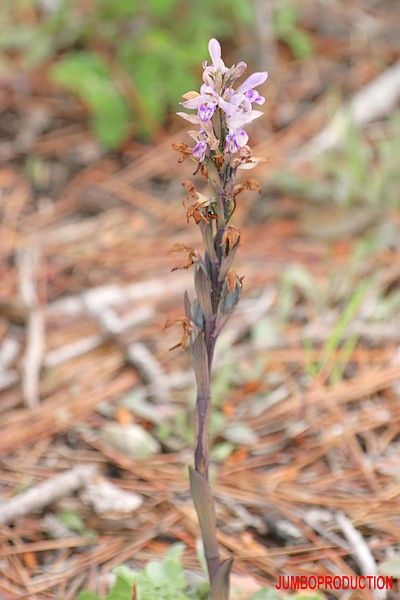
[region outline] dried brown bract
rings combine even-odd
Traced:
[[[172,268],[172,271],[175,271],[179,269],[187,269],[197,261],[197,252],[191,247],[183,243],[175,243],[171,248],[168,253],[169,254],[176,252],[186,252],[189,254],[187,263],[181,266]]]
[[[186,349],[189,343],[190,335],[192,329],[190,320],[186,316],[181,318],[171,318],[167,320],[164,326],[164,330],[174,325],[178,324],[182,324],[183,329],[183,333],[182,338],[180,342],[169,349],[170,351],[180,347],[184,350]]]
[[[266,162],[265,158],[254,157],[252,151],[248,145],[241,147],[237,157],[233,158],[231,164],[233,168],[250,169],[255,167],[262,163]]]
[[[174,150],[181,153],[182,155],[178,160],[179,164],[183,162],[188,158],[192,156],[192,148],[187,144],[183,142],[179,141],[178,142],[174,142],[172,145],[173,150]]]
[[[249,178],[249,179],[235,186],[233,194],[235,198],[239,193],[240,193],[244,191],[258,191],[260,194],[262,190],[262,187],[259,181],[253,178]]]
[[[185,100],[190,100],[195,98],[199,96],[200,95],[199,92],[195,91],[189,91],[182,95],[182,98]]]
[[[240,231],[237,227],[232,225],[228,225],[225,230],[222,239],[220,246],[226,246],[225,250],[225,254],[228,255],[231,249],[239,243],[240,239]]]
[[[209,225],[209,221],[204,213],[202,209],[207,207],[210,205],[210,201],[206,199],[200,200],[193,205],[190,206],[187,211],[187,222],[189,222],[190,218],[193,218],[196,224],[198,224],[202,221]]]
[[[215,164],[216,163],[219,169],[221,168],[224,163],[224,155],[221,153],[219,153],[214,155]]]
[[[238,277],[236,273],[234,271],[230,271],[227,276],[226,280],[227,284],[227,288],[228,292],[232,292],[236,287],[237,281],[238,281]]]
[[[194,197],[197,197],[197,191],[195,186],[193,182],[189,180],[186,180],[181,183],[181,184],[186,190],[188,193]]]

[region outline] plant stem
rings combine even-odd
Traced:
[[[207,356],[207,367],[208,371],[207,386],[198,391],[196,402],[196,429],[195,470],[198,475],[191,474],[191,492],[198,517],[203,539],[206,560],[212,592],[212,597],[218,598],[219,592],[213,591],[213,581],[221,566],[221,562],[218,549],[216,517],[215,512],[215,504],[209,483],[209,435],[211,404],[211,388],[210,383],[214,351],[217,337],[216,332],[219,305],[223,283],[219,281],[223,253],[221,243],[226,226],[225,215],[225,202],[221,199],[222,209],[219,214],[215,236],[213,236],[213,250],[211,257],[206,249],[204,263],[210,265],[208,275],[209,279],[212,311],[212,315],[205,319],[204,330],[204,343]],[[197,486],[193,482],[193,478],[197,476]],[[229,583],[224,587],[229,590]],[[212,229],[212,224],[206,226]]]
[[[211,405],[211,379],[212,365],[217,337],[240,299],[242,280],[230,269],[240,242],[239,228],[228,224],[235,208],[237,195],[244,190],[262,189],[257,181],[252,179],[235,186],[238,167],[250,169],[262,160],[253,157],[244,127],[262,114],[253,108],[252,104],[263,104],[265,100],[255,88],[265,82],[268,76],[267,72],[254,73],[236,88],[236,84],[248,66],[242,61],[228,69],[222,60],[220,43],[213,37],[208,44],[211,62],[203,61],[203,83],[199,93],[191,91],[184,95],[183,107],[197,111],[197,115],[178,112],[184,119],[199,126],[198,130],[188,131],[195,144],[192,149],[180,141],[172,147],[183,154],[181,161],[191,155],[198,165],[195,174],[199,172],[208,179],[210,190],[209,198],[198,192],[192,182],[183,182],[189,198],[196,201],[188,208],[187,221],[192,218],[200,228],[205,246],[204,259],[199,253],[183,244],[174,244],[174,251],[189,251],[189,262],[183,269],[195,263],[195,287],[197,296],[191,304],[185,293],[185,304],[184,335],[180,345],[185,348],[189,335],[197,387],[196,413],[196,445],[194,453],[195,469],[190,469],[191,492],[199,520],[210,581],[211,600],[229,600],[229,579],[232,560],[221,561],[218,550],[216,516],[209,480],[209,436]]]

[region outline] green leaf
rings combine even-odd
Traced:
[[[291,32],[286,41],[292,50],[296,58],[303,59],[311,58],[314,54],[314,50],[309,35],[305,32],[299,29]]]
[[[160,18],[164,18],[168,15],[172,16],[172,12],[176,6],[178,0],[147,0],[147,4],[153,17]]]
[[[118,576],[117,577],[133,585],[134,582],[136,577],[136,573],[131,569],[125,565],[120,565],[114,569],[114,573]]]
[[[253,8],[252,3],[248,2],[243,2],[243,0],[236,0],[232,2],[231,0],[231,9],[233,14],[239,22],[243,22],[247,25],[250,26],[254,24],[254,17],[255,17]]]
[[[275,12],[273,25],[277,38],[286,43],[291,49],[297,58],[308,58],[313,56],[313,48],[310,37],[306,32],[302,30],[298,24],[299,16],[299,8],[293,4],[286,4]]]
[[[113,0],[111,3],[110,0],[97,0],[99,12],[99,19],[115,20],[121,17],[131,17],[135,15],[138,11],[137,0]]]
[[[159,124],[165,115],[166,111],[165,85],[164,80],[166,76],[165,69],[163,63],[158,56],[154,54],[152,44],[150,44],[138,52],[136,52],[136,58],[131,69],[132,76],[135,87],[138,91],[140,102],[140,121],[138,125],[141,133],[146,134],[154,130],[155,126]]]
[[[81,533],[85,530],[85,525],[83,521],[80,516],[76,513],[72,511],[67,510],[63,510],[56,514],[58,520],[64,525],[68,528],[74,531]]]
[[[118,147],[128,134],[128,124],[130,117],[130,112],[127,105],[114,86],[108,67],[100,56],[94,53],[81,51],[70,54],[51,69],[51,76],[54,82],[76,95],[87,105],[92,114],[92,127],[100,141],[108,148]]]
[[[150,561],[145,568],[145,572],[148,577],[151,581],[154,586],[158,587],[162,587],[165,583],[165,575],[164,566],[162,562],[158,561]]]
[[[100,596],[89,590],[84,590],[80,592],[77,598],[77,600],[101,600]]]
[[[112,588],[107,596],[105,600],[131,600],[132,596],[133,586],[136,576],[134,572],[125,565],[121,565],[114,570],[117,576],[117,578]]]
[[[381,574],[385,576],[389,576],[400,579],[400,556],[397,556],[381,564],[379,569]]]
[[[251,596],[250,600],[279,600],[281,597],[276,591],[270,588],[268,588],[264,587],[256,592]]]
[[[180,563],[180,559],[184,548],[184,544],[175,544],[170,548],[165,557],[164,561],[150,561],[145,568],[145,574],[153,587],[160,590],[169,590],[177,592],[179,590],[183,590],[186,588],[187,584],[183,569]],[[140,582],[139,583],[139,590],[141,589]]]
[[[254,445],[258,442],[259,439],[256,433],[245,423],[233,423],[228,425],[227,425],[225,429],[222,434],[225,439],[235,444]]]
[[[296,594],[293,596],[293,600],[324,600],[324,596],[318,593],[313,594],[305,593],[301,593],[303,592]]]
[[[211,455],[213,462],[222,462],[228,458],[232,453],[236,447],[232,443],[228,442],[222,442],[215,445],[212,450]]]
[[[185,547],[186,546],[182,543],[176,543],[171,546],[166,555],[165,560],[175,562],[179,564]]]
[[[285,32],[291,31],[295,26],[299,15],[297,7],[292,4],[285,4],[276,11],[274,15],[274,21],[273,25],[279,37],[281,35]]]

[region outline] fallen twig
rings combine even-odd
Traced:
[[[359,531],[355,528],[350,520],[341,512],[337,512],[335,516],[338,524],[344,535],[352,548],[352,553],[358,564],[363,575],[368,576],[376,576],[378,573],[376,562],[368,545]],[[387,597],[385,590],[376,589],[374,593],[376,600],[382,600]]]
[[[149,383],[149,390],[151,395],[161,404],[168,404],[171,402],[169,381],[161,365],[154,355],[150,351],[145,344],[136,342],[129,345],[126,350],[129,361],[140,371]]]
[[[89,465],[85,465],[76,467],[52,478],[0,504],[0,524],[7,524],[12,522],[19,517],[28,514],[42,510],[43,508],[70,493],[86,485],[91,479],[96,470],[95,466]]]
[[[36,287],[36,283],[39,261],[39,249],[37,244],[21,251],[18,256],[20,283],[20,291],[22,300],[28,311],[26,339],[26,347],[22,363],[22,382],[24,397],[27,406],[32,407],[37,405],[39,400],[39,384],[40,370],[42,363],[44,344],[44,315],[38,297]]]

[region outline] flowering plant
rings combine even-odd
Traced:
[[[239,301],[243,282],[231,268],[240,240],[240,230],[229,222],[235,209],[237,195],[244,190],[262,190],[254,178],[237,185],[236,174],[238,169],[250,169],[261,161],[253,156],[244,127],[263,114],[253,108],[253,104],[261,105],[266,101],[255,88],[266,81],[268,74],[264,72],[254,73],[235,89],[236,83],[248,67],[243,61],[227,69],[221,57],[221,48],[217,39],[211,39],[208,45],[212,63],[203,62],[203,82],[199,93],[192,91],[184,94],[183,108],[196,110],[196,114],[177,113],[182,117],[199,128],[188,132],[195,143],[194,148],[180,141],[172,147],[183,154],[181,161],[189,157],[197,163],[197,170],[208,179],[210,190],[209,198],[197,191],[193,183],[186,180],[183,184],[188,193],[187,199],[194,202],[187,209],[187,221],[192,218],[201,230],[205,248],[204,256],[185,244],[175,244],[169,252],[188,252],[189,258],[183,269],[195,264],[195,284],[196,298],[191,302],[185,293],[186,317],[178,320],[183,324],[184,332],[180,345],[184,348],[190,343],[197,386],[195,468],[190,470],[191,493],[199,519],[210,582],[212,600],[227,600],[229,595],[229,577],[232,560],[220,561],[214,504],[208,480],[209,454],[208,440],[211,403],[210,379],[215,346],[218,335]]]

